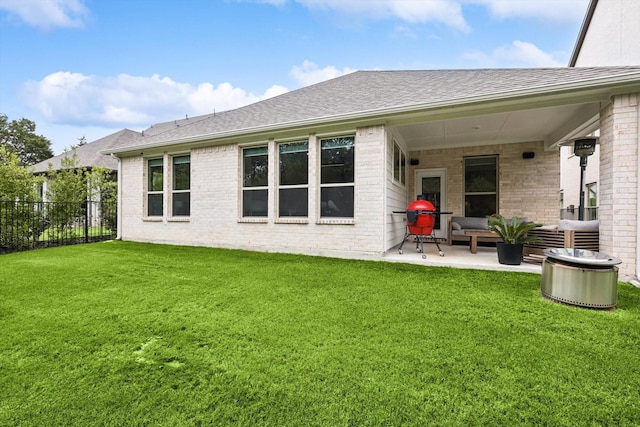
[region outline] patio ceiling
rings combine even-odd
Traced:
[[[482,114],[444,119],[433,120],[397,125],[396,129],[404,140],[410,151],[480,145],[512,143],[528,141],[545,141],[545,146],[549,149],[553,149],[569,139],[587,135],[599,128],[599,102],[586,103]]]

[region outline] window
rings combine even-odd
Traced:
[[[152,159],[148,160],[148,172],[147,195],[147,216],[163,216],[163,158],[158,159]]]
[[[308,214],[308,140],[303,142],[285,143],[279,145],[279,174],[278,211],[280,217],[306,217]]]
[[[497,200],[498,202],[498,191],[497,156],[483,156],[481,157],[469,157],[464,159],[464,164],[465,216],[473,217],[483,217],[494,214],[498,211]]]
[[[172,176],[173,180],[172,187],[172,216],[190,216],[190,156],[186,155],[173,157],[173,172]]]
[[[320,183],[321,217],[354,217],[354,136],[321,139],[321,178]]]
[[[267,216],[268,206],[268,149],[265,145],[264,147],[248,148],[243,149],[243,174],[242,207],[243,216],[248,217],[263,216]]]
[[[585,219],[589,220],[593,220],[597,219],[598,208],[597,189],[597,183],[594,182],[586,185],[587,195],[587,202],[586,217]]]
[[[406,178],[406,155],[396,142],[394,140],[393,166],[393,180],[405,186]]]

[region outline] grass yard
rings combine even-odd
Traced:
[[[0,256],[0,426],[190,426],[194,425],[287,426],[391,426],[638,425],[640,421],[640,290],[622,282],[619,286],[619,307],[614,311],[595,311],[552,303],[540,297],[540,275],[455,269],[403,264],[108,241]]]

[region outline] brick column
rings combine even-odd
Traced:
[[[614,96],[609,104],[602,108],[600,118],[601,129],[600,142],[599,218],[600,222],[600,251],[621,258],[620,274],[622,281],[638,276],[638,244],[640,237],[638,233],[639,203],[639,179],[638,172],[640,160],[639,153],[639,144],[640,112],[639,107],[640,93]]]

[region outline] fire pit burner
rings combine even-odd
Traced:
[[[618,270],[616,265],[621,263],[620,259],[601,253],[582,249],[564,248],[555,248],[553,249],[545,249],[544,253],[547,257],[543,263],[541,283],[541,292],[544,297],[552,300],[568,304],[593,308],[614,308],[617,303],[617,292]]]
[[[544,254],[553,259],[573,264],[586,265],[593,268],[604,267],[609,267],[615,265],[620,264],[621,260],[602,253],[583,249],[563,248],[554,248],[552,249],[545,249]]]

